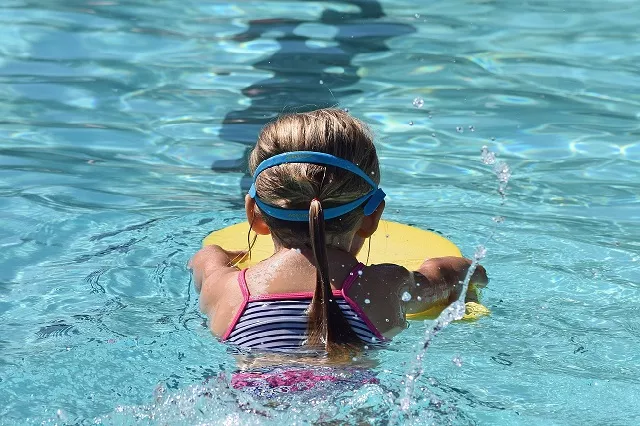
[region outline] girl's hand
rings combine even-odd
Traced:
[[[462,290],[462,283],[472,262],[468,259],[457,257],[442,257],[425,260],[414,276],[414,287],[412,292],[415,296],[405,306],[407,313],[420,313],[437,306],[442,306],[453,302],[459,297]],[[468,302],[478,302],[476,288],[484,288],[488,282],[486,271],[481,265],[477,265],[464,299]]]

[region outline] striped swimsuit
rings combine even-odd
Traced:
[[[307,335],[307,325],[308,321],[307,310],[313,297],[313,292],[284,293],[280,294],[266,294],[258,296],[251,296],[245,278],[246,268],[238,273],[238,281],[243,297],[243,301],[222,340],[241,349],[254,349],[276,351],[291,351],[300,350],[304,345]],[[350,288],[357,279],[364,267],[360,262],[350,273],[343,283],[341,290],[333,290],[333,296],[341,309],[345,317],[358,337],[367,345],[377,346],[386,340],[371,322],[361,308],[347,294]]]

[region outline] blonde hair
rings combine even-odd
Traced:
[[[325,222],[323,209],[343,205],[368,193],[372,188],[364,179],[342,168],[306,163],[287,163],[265,169],[257,178],[255,183],[256,195],[264,203],[286,209],[309,209],[309,223],[280,220],[261,213],[274,237],[286,246],[307,245],[313,249],[317,272],[316,290],[309,311],[308,344],[314,346],[324,346],[329,355],[345,352],[345,348],[361,346],[361,342],[344,317],[340,308],[331,296],[326,248],[326,236],[342,236],[354,231],[364,215],[363,206],[359,207],[343,215]],[[354,163],[377,184],[380,179],[378,158],[370,131],[363,123],[339,109],[322,109],[310,112],[284,115],[264,127],[249,158],[250,173],[254,173],[259,164],[272,156],[293,151],[312,151],[330,154]]]

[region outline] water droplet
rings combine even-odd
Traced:
[[[56,412],[56,415],[58,419],[63,421],[66,422],[67,418],[66,414],[62,409],[58,409]]]
[[[437,134],[433,133],[430,135],[435,138],[437,136],[435,135]]]
[[[482,245],[478,245],[480,246],[477,246],[474,256],[474,257],[476,260],[480,260],[484,258],[485,257],[487,252],[486,248]]]
[[[418,296],[417,297],[417,301],[422,301],[422,297]]]
[[[414,122],[413,124],[413,121],[410,121],[409,124],[411,126],[413,126]]]
[[[364,345],[363,347],[366,351],[367,349],[368,351],[369,347],[368,345]]]
[[[358,270],[358,275],[361,276],[363,275],[363,271],[362,270]]]
[[[497,139],[495,137],[491,137],[491,141],[495,141]]]
[[[419,19],[421,15],[418,13],[417,13],[413,16],[417,19]]]
[[[464,131],[464,130],[461,126],[457,126],[456,129],[457,132],[459,133],[463,133]]]
[[[323,80],[319,80],[319,84],[322,85],[324,84]]]
[[[428,118],[431,119],[432,117],[431,113],[430,115],[429,113]]]
[[[496,154],[490,151],[486,145],[482,147],[481,152],[481,159],[483,163],[484,164],[489,165],[494,164],[496,160],[495,155]]]
[[[349,108],[345,108],[343,109],[345,113],[346,111],[348,113],[349,112]]]
[[[418,108],[422,108],[424,106],[424,102],[423,98],[419,97],[416,97],[413,101],[412,103],[414,107]]]
[[[468,127],[471,132],[473,132],[475,131],[475,127],[471,125],[469,126]]]
[[[494,167],[494,171],[497,175],[498,179],[502,184],[507,184],[511,176],[511,172],[509,166],[504,162],[498,162]]]
[[[458,367],[461,367],[462,365],[462,360],[460,356],[458,355],[457,355],[452,358],[452,362]]]
[[[358,358],[357,357],[353,357],[352,360],[352,361],[357,362],[358,360]]]
[[[160,402],[164,397],[167,392],[167,390],[162,384],[158,384],[154,390],[153,393],[154,399],[155,397],[156,402]]]
[[[505,218],[501,216],[496,216],[491,219],[494,221],[494,222],[499,224],[504,222]]]
[[[388,324],[389,320],[387,317],[385,320]]]
[[[364,300],[365,305],[366,304],[370,304],[370,302],[371,304],[370,299],[368,299],[368,298]]]
[[[401,296],[401,300],[404,302],[409,302],[412,298],[411,294],[409,292],[405,291],[406,292],[403,292]]]

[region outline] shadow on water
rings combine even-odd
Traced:
[[[246,42],[266,37],[278,41],[279,49],[274,54],[254,64],[254,68],[267,71],[274,75],[244,88],[241,93],[252,101],[247,109],[230,111],[223,121],[220,133],[221,139],[247,145],[243,157],[238,159],[214,161],[211,169],[217,172],[246,172],[248,155],[262,126],[284,112],[302,112],[324,107],[336,106],[342,98],[360,93],[359,89],[350,87],[359,82],[358,67],[351,62],[359,54],[386,52],[390,50],[385,42],[391,38],[415,32],[415,27],[404,23],[384,22],[385,15],[379,2],[367,0],[347,0],[338,2],[359,8],[358,12],[344,12],[326,9],[317,21],[282,18],[256,20],[250,21],[246,31],[235,36],[235,41]],[[335,27],[335,34],[330,43],[319,45],[311,44],[312,38],[301,34],[299,30],[303,24],[319,24]],[[244,190],[250,187],[246,175],[241,184]]]

